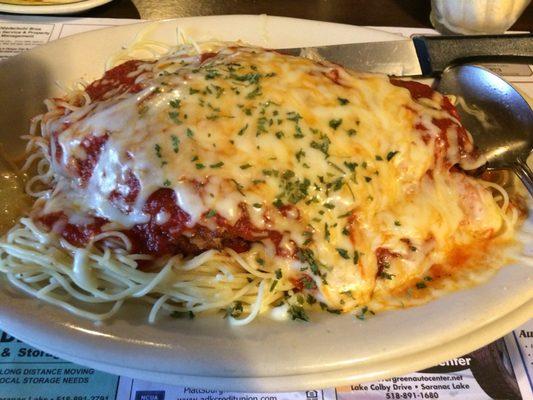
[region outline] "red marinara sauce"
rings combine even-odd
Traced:
[[[447,135],[447,131],[451,128],[455,128],[457,133],[458,148],[461,155],[471,153],[472,149],[472,144],[468,135],[464,127],[459,123],[450,118],[433,118],[432,123],[438,127],[440,131],[436,141],[436,150],[437,156],[445,156],[449,146]],[[390,78],[391,84],[409,90],[411,96],[415,101],[422,98],[432,99],[436,92],[429,86],[419,82],[402,80]],[[442,96],[440,104],[441,109],[447,112],[452,117],[458,121],[461,119],[454,106],[446,96]],[[418,124],[416,128],[421,131],[427,130],[423,125]]]
[[[101,228],[107,221],[106,219],[98,217],[91,217],[91,222],[84,224],[73,224],[68,221],[67,215],[62,212],[56,212],[44,215],[37,219],[50,230],[56,233],[73,245],[79,247],[85,246],[94,236],[101,232]]]
[[[107,71],[101,79],[96,80],[86,87],[86,91],[93,101],[101,100],[105,98],[107,94],[115,89],[123,89],[120,91],[135,93],[142,89],[141,85],[134,83],[139,73],[135,73],[140,65],[146,61],[134,60],[130,60]]]
[[[81,178],[81,186],[86,187],[92,175],[99,158],[102,149],[108,139],[108,135],[106,133],[105,135],[99,136],[87,135],[82,141],[80,146],[85,150],[86,156],[84,159],[78,159],[73,157],[71,165],[75,165],[75,174]]]

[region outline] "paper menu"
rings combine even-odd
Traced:
[[[0,400],[169,400],[305,400],[440,399],[480,400],[487,399],[532,400],[533,396],[531,381],[531,350],[533,343],[533,320],[507,336],[474,352],[422,371],[380,381],[319,390],[312,389],[295,392],[263,393],[242,393],[184,386],[175,386],[116,376],[64,361],[18,341],[3,331],[0,335]],[[514,340],[514,336],[525,332],[521,342]]]
[[[138,20],[114,19],[89,19],[61,18],[21,16],[6,16],[0,18],[0,59],[6,58],[12,56],[21,52],[57,39],[91,30],[113,26],[138,22]]]

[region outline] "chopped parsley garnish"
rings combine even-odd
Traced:
[[[281,179],[290,179],[294,177],[295,175],[295,173],[291,170],[288,170],[284,171],[281,177],[283,178]]]
[[[307,248],[305,249],[299,249],[297,253],[297,256],[300,261],[309,265],[312,272],[316,275],[320,275],[319,266],[319,264],[315,258],[314,254],[312,250]]]
[[[378,263],[380,268],[378,268],[378,272],[380,269],[379,277],[383,279],[393,280],[391,279],[396,275],[392,274],[391,274],[387,271],[390,267],[390,262],[386,261],[382,262],[380,262]]]
[[[423,289],[427,288],[427,287],[426,283],[422,281],[423,282],[417,282],[416,284],[416,288],[419,289]]]
[[[172,99],[174,100],[170,100],[169,105],[173,108],[179,108],[181,104],[181,100],[179,99]]]
[[[232,181],[235,185],[238,192],[243,196],[245,196],[245,195],[242,190],[243,188],[243,186],[238,182],[234,179],[231,179]]]
[[[175,135],[171,135],[172,148],[173,148],[174,153],[178,153],[179,152],[180,138]]]
[[[336,314],[340,314],[341,312],[341,310],[333,309],[329,308],[326,303],[320,302],[319,303],[320,308],[324,311],[326,311],[330,313]]]
[[[341,189],[344,184],[344,181],[342,177],[339,178],[333,182],[333,187],[332,187],[334,191],[337,191]]]
[[[204,169],[205,167],[206,166],[202,163],[197,163],[195,165],[197,170],[198,169]]]
[[[295,128],[296,133],[292,136],[295,138],[300,139],[304,137],[304,135],[299,125],[296,125]]]
[[[206,71],[205,78],[206,80],[210,80],[215,78],[219,76],[220,76],[220,74],[217,70],[211,69],[210,69]]]
[[[345,295],[355,300],[355,299],[351,290],[345,290],[347,291],[342,291],[341,294]]]
[[[168,113],[169,118],[176,124],[178,125],[182,124],[182,122],[179,118],[179,113],[174,111]]]
[[[189,94],[192,95],[200,92],[199,91],[199,90],[193,88],[189,88]]]
[[[280,187],[281,191],[278,196],[278,200],[286,199],[290,204],[296,204],[300,201],[304,199],[308,194],[308,190],[311,184],[310,180],[306,178],[302,180],[295,178],[295,173],[290,170],[285,170],[281,175],[280,183]],[[276,173],[272,175],[277,176]],[[262,172],[265,173],[265,170]]]
[[[301,115],[299,113],[295,112],[288,112],[287,114],[287,118],[289,121],[293,121],[297,123],[298,123],[300,119],[302,119]]]
[[[303,244],[306,245],[308,245],[312,240],[313,233],[309,231],[304,231],[302,235],[307,238],[304,242]],[[311,228],[312,230],[312,227]]]
[[[270,288],[270,292],[272,292],[275,288],[278,283],[278,280],[274,280],[271,285]]]
[[[195,318],[195,314],[191,311],[173,311],[170,315],[172,318],[179,319],[188,317],[189,319],[193,319]]]
[[[157,157],[160,158],[162,158],[161,147],[159,144],[155,144],[154,147],[155,152]]]
[[[351,210],[347,212],[338,216],[337,218],[345,218],[351,215],[353,211],[354,210]]]
[[[356,135],[357,131],[355,129],[351,128],[347,130],[347,132],[348,136],[352,136]]]
[[[395,155],[399,153],[399,151],[390,151],[387,155],[386,157],[387,161],[390,161]]]
[[[337,99],[340,105],[344,106],[345,105],[349,103],[349,100],[345,98],[338,97]]]
[[[278,279],[278,280],[282,278],[282,273],[281,269],[278,268],[275,272],[276,279]]]
[[[231,74],[230,77],[232,79],[241,82],[248,82],[251,84],[257,84],[261,78],[261,74],[257,73],[248,73],[243,75]]]
[[[146,105],[145,105],[141,107],[138,111],[139,116],[144,116],[142,115],[146,114],[149,109],[150,108]]]
[[[240,169],[244,170],[249,168],[253,166],[252,165],[248,163],[246,164],[240,165]]]
[[[330,161],[328,161],[328,165],[329,165],[338,171],[343,174],[345,174],[345,171],[336,164]]]
[[[262,94],[260,86],[257,86],[253,91],[249,92],[246,96],[247,99],[251,99],[256,97]]]
[[[325,223],[324,228],[324,238],[327,242],[328,241],[330,240],[330,233],[328,223]]]
[[[283,203],[281,200],[282,199],[276,198],[274,202],[272,203],[275,207],[279,209],[279,208],[283,207],[284,204]]]
[[[292,320],[296,320],[309,321],[309,317],[308,316],[304,310],[303,307],[296,305],[291,305],[289,308],[288,312]]]
[[[361,320],[365,320],[367,313],[375,314],[373,312],[369,310],[367,306],[364,306],[360,311],[359,313],[355,315],[357,319]]]
[[[206,215],[207,218],[211,218],[215,216],[217,214],[216,210],[212,209],[210,209],[208,213]]]
[[[356,168],[359,165],[355,162],[346,162],[345,160],[344,165],[352,172],[354,172]]]
[[[284,132],[280,131],[277,131],[275,134],[275,136],[279,139],[280,139],[285,136]]]
[[[224,90],[222,87],[215,85],[211,85],[215,91],[215,95],[217,99],[218,98],[223,94]]]
[[[376,155],[375,158],[377,161],[382,161],[383,159],[380,155]]]
[[[225,318],[229,317],[230,316],[234,318],[236,318],[242,315],[243,311],[243,306],[241,302],[240,301],[236,301],[232,306],[230,306],[226,309],[226,313],[224,317]]]
[[[373,178],[367,176],[365,177],[364,178],[366,182],[370,182],[372,179]]]
[[[254,208],[258,208],[258,209],[262,208],[262,204],[260,203],[254,203],[253,206]]]
[[[171,184],[170,180],[166,179],[163,183],[164,186],[167,187],[171,185]]]
[[[255,261],[260,265],[263,266],[265,266],[265,260],[259,257],[256,257]]]
[[[343,120],[341,119],[331,119],[329,122],[329,126],[333,129],[335,130],[341,125]]]
[[[186,132],[186,136],[190,138],[192,138],[194,136],[194,132],[189,128],[187,128]]]
[[[242,136],[247,129],[248,128],[248,124],[247,124],[239,130],[238,133],[239,136]]]
[[[354,252],[353,261],[355,265],[357,265],[359,261],[360,255],[360,254],[357,250],[355,251]]]
[[[392,280],[395,275],[393,274],[389,274],[388,272],[384,271],[383,270],[380,274],[380,278],[390,280]]]
[[[259,136],[264,133],[268,132],[266,125],[268,121],[266,117],[259,117],[257,121],[257,127],[256,136]]]
[[[224,162],[220,161],[220,162],[213,164],[209,165],[211,166],[209,167],[214,169],[222,167],[224,164]]]
[[[400,221],[396,220],[394,222],[395,227],[396,226],[401,226],[401,225]]]
[[[342,258],[346,259],[350,259],[350,257],[347,250],[342,248],[336,248],[337,251]]]
[[[324,134],[320,134],[319,140],[317,141],[312,141],[310,144],[311,147],[322,152],[325,156],[325,158],[329,158],[329,146],[331,142],[328,136]]]
[[[330,203],[324,203],[323,206],[328,209],[334,209],[335,207],[335,205]]]
[[[306,153],[302,150],[304,149],[299,149],[299,150],[295,155],[296,158],[298,162],[300,162],[302,157],[305,157]]]
[[[215,107],[209,102],[207,103],[208,107],[209,108],[213,111],[218,113],[219,111],[220,113],[220,109],[219,107]]]

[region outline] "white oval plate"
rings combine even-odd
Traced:
[[[521,256],[520,263],[503,268],[492,280],[476,288],[454,293],[420,307],[381,313],[363,322],[349,315],[339,316],[329,314],[313,315],[311,323],[277,322],[262,317],[245,327],[230,327],[221,317],[197,318],[192,321],[163,318],[154,325],[146,324],[147,309],[143,305],[129,304],[118,318],[104,324],[96,325],[24,295],[0,280],[0,325],[12,335],[60,357],[106,371],[155,381],[228,390],[265,391],[306,389],[350,384],[402,374],[426,367],[463,354],[490,342],[524,322],[533,315],[533,248],[528,247],[529,256]],[[29,118],[42,110],[41,99],[62,93],[55,82],[67,84],[81,77],[89,81],[102,75],[105,61],[150,25],[150,37],[172,43],[178,25],[197,40],[209,39],[238,40],[273,48],[320,45],[362,41],[397,40],[398,36],[353,26],[266,16],[215,16],[182,19],[124,26],[77,35],[35,49],[0,64],[0,142],[10,146],[5,148],[14,153],[22,151],[22,141],[15,139],[27,129]],[[533,223],[531,217],[524,229],[528,246],[532,245]]]
[[[36,14],[40,15],[55,14],[73,14],[85,11],[99,6],[108,3],[113,0],[81,0],[75,3],[59,4],[33,5],[21,5],[2,3],[0,0],[0,12],[20,14]]]

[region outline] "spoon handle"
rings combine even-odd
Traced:
[[[520,160],[514,164],[513,169],[527,189],[533,198],[533,173],[525,161]]]

